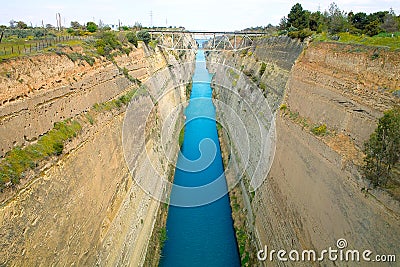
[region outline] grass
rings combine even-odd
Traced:
[[[186,128],[182,127],[180,131],[179,138],[179,146],[182,151],[184,139],[184,129]]]
[[[165,242],[167,239],[167,232],[166,227],[162,227],[164,228],[160,228],[159,231],[159,237],[160,245],[161,251],[164,246]]]
[[[6,186],[18,184],[21,178],[25,176],[26,171],[36,168],[40,162],[51,156],[58,156],[63,153],[64,143],[77,135],[80,131],[82,127],[80,123],[75,120],[68,119],[63,121],[55,123],[53,128],[48,132],[41,136],[36,143],[30,144],[23,148],[17,147],[8,152],[0,163],[0,190]],[[94,112],[98,112],[109,111],[113,109],[118,109],[130,102],[134,96],[139,94],[146,89],[142,86],[140,90],[134,89],[115,99],[99,104],[95,104],[93,107]],[[89,124],[95,124],[94,114],[91,112],[84,115]]]
[[[39,53],[53,50],[61,46],[73,46],[82,45],[83,41],[81,40],[69,40],[61,41],[55,44],[52,40],[52,44],[46,47],[39,50],[33,50],[40,44],[47,42],[44,40],[37,40],[39,39],[30,40],[23,38],[16,38],[18,39],[7,40],[3,40],[0,46],[0,60],[6,60],[26,55],[33,55]],[[29,52],[30,48],[32,45],[32,52]],[[18,46],[20,49],[20,54],[18,51]],[[24,46],[26,47],[26,51],[24,50]],[[14,47],[14,52],[11,51]]]
[[[392,50],[400,49],[400,32],[396,32],[392,38],[391,34],[382,33],[375,36],[371,37],[364,35],[355,35],[348,33],[340,33],[336,35],[340,37],[337,42],[341,43],[354,44],[359,44],[369,46],[377,46],[388,47]],[[314,40],[317,41],[321,41],[323,42],[328,41],[333,42],[326,33],[315,35]]]
[[[116,108],[118,109],[125,105],[127,105],[132,99],[138,91],[137,89],[134,89],[116,99],[111,100],[103,103],[97,103],[93,105],[93,109],[98,112],[107,111],[109,111]]]
[[[266,65],[267,67],[266,63],[262,62],[261,65],[259,72],[259,76],[261,77],[264,73],[266,69]]]
[[[30,169],[34,169],[41,160],[53,155],[61,155],[63,151],[65,141],[76,136],[81,129],[81,125],[77,121],[71,120],[66,120],[61,122],[55,123],[53,128],[48,132],[39,138],[38,142],[30,145],[24,148],[16,147],[6,154],[5,158],[0,164],[0,188],[4,188],[5,184],[10,183],[14,185],[19,183],[20,178],[24,176],[24,172]]]

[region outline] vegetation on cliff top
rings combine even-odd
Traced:
[[[280,34],[286,34],[293,38],[298,38],[302,40],[314,34],[323,34],[323,36],[316,36],[321,40],[325,40],[338,41],[342,39],[346,39],[352,42],[360,42],[367,45],[381,45],[400,48],[399,41],[400,32],[400,16],[397,16],[391,8],[389,11],[380,11],[369,14],[362,12],[348,12],[342,11],[334,2],[329,5],[329,10],[313,12],[306,10],[298,3],[292,7],[288,15],[282,18],[278,28]]]
[[[68,46],[72,46],[74,42],[78,45],[89,48],[85,50],[92,50],[88,55],[92,59],[99,55],[111,59],[114,54],[120,52],[128,54],[132,49],[131,45],[138,47],[138,41],[142,41],[147,45],[152,45],[154,48],[156,44],[151,42],[151,37],[147,30],[143,30],[140,24],[130,28],[125,26],[120,27],[120,31],[113,31],[110,27],[92,22],[89,22],[85,25],[81,25],[75,21],[71,21],[71,27],[67,29],[60,29],[56,28],[51,25],[46,25],[46,27],[28,27],[25,23],[21,22],[10,21],[10,26],[0,25],[0,59],[8,59],[24,55],[30,55],[50,51],[67,54],[61,48]],[[90,64],[93,64],[92,60],[85,60]]]

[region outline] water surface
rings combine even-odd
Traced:
[[[211,76],[206,69],[204,52],[199,50],[196,56],[196,67],[193,79],[193,85],[189,104],[185,111],[186,119],[184,140],[181,153],[178,158],[172,191],[167,222],[167,239],[163,248],[160,266],[209,266],[240,266],[237,244],[234,232],[226,181],[224,175],[221,155],[215,120],[215,108],[212,102],[212,90],[210,86]]]

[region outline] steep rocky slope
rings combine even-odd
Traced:
[[[51,161],[43,167],[39,174],[32,173],[23,179],[21,185],[7,193],[0,207],[0,265],[16,266],[63,265],[91,266],[97,264],[103,266],[130,265],[136,266],[143,264],[160,202],[144,191],[138,181],[142,177],[169,176],[172,169],[161,148],[166,143],[169,154],[174,161],[179,146],[171,141],[162,143],[159,135],[169,114],[174,108],[179,115],[180,104],[185,101],[185,83],[190,81],[194,66],[194,53],[188,53],[179,56],[175,53],[149,48],[143,45],[129,54],[116,57],[114,64],[107,60],[97,61],[91,66],[83,62],[72,62],[64,56],[50,54],[8,62],[1,67],[7,72],[12,71],[11,78],[15,76],[21,77],[35,88],[31,90],[17,82],[3,80],[2,89],[1,146],[4,153],[14,145],[27,144],[49,130],[55,122],[73,116],[78,120],[87,120],[87,114],[91,114],[90,123],[86,123],[78,136],[67,143],[61,157]],[[91,113],[93,104],[111,100],[135,89],[132,105]],[[169,126],[170,139],[178,140],[179,120]],[[165,186],[161,180],[153,185],[155,196],[165,193]],[[131,77],[141,80],[142,87],[132,83],[121,71],[124,67]],[[46,83],[42,87],[36,88],[36,83]],[[164,92],[165,97],[157,99]]]
[[[246,228],[248,235],[253,236],[256,249],[263,249],[266,244],[270,250],[313,249],[320,251],[329,247],[336,248],[336,240],[343,238],[347,239],[349,249],[370,249],[375,254],[399,254],[400,204],[383,191],[377,189],[366,192],[367,182],[363,180],[358,167],[362,160],[361,146],[375,128],[377,120],[385,110],[399,103],[393,92],[399,89],[400,59],[398,52],[382,49],[332,43],[311,43],[302,51],[301,45],[284,38],[273,38],[268,40],[258,41],[252,49],[240,52],[211,53],[208,58],[210,69],[216,73],[214,79],[216,98],[233,107],[234,112],[244,121],[248,132],[256,132],[259,127],[276,127],[275,147],[259,141],[246,143],[246,138],[255,139],[251,134],[239,135],[231,128],[237,127],[239,121],[231,122],[231,112],[220,111],[219,117],[226,133],[222,135],[224,143],[230,144],[230,150],[225,153],[230,160],[227,166],[228,178],[235,179],[241,175],[240,170],[246,170],[243,180],[239,183],[243,196],[244,209],[247,213]],[[258,112],[250,107],[241,105],[237,98],[232,97],[231,90],[239,93],[244,102],[259,97],[259,90],[255,90],[255,85],[261,89],[275,115],[275,124],[261,120],[251,123],[250,117]],[[251,166],[269,165],[270,156],[274,156],[269,174],[253,196],[252,179],[260,179],[260,174],[253,170]],[[258,146],[265,147],[264,154],[243,158],[243,150],[256,151]],[[327,134],[318,135],[312,133],[313,127],[326,125]],[[278,262],[275,256],[273,266],[293,266],[292,262]],[[232,74],[225,66],[244,71]],[[326,260],[323,264],[334,265]]]

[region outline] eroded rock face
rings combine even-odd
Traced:
[[[287,85],[287,102],[292,111],[299,113],[317,123],[324,123],[338,132],[343,132],[350,136],[360,148],[376,126],[376,122],[383,112],[399,103],[399,98],[394,96],[392,92],[400,87],[400,59],[397,52],[340,44],[319,43],[310,45],[294,67]]]
[[[92,266],[97,264],[101,266],[142,266],[160,202],[150,196],[138,185],[137,180],[171,172],[171,166],[167,160],[159,160],[165,157],[159,134],[164,122],[171,111],[185,101],[185,83],[190,81],[194,68],[194,54],[189,52],[181,58],[187,64],[181,65],[173,53],[141,47],[127,56],[123,56],[116,59],[118,66],[127,68],[130,75],[141,80],[146,86],[146,94],[136,95],[131,104],[136,106],[136,113],[127,117],[125,108],[103,113],[94,118],[95,123],[82,130],[81,134],[67,145],[68,152],[53,166],[47,166],[43,173],[31,179],[0,207],[0,265],[15,266],[66,265]],[[20,100],[6,103],[1,107],[2,112],[9,115],[3,121],[2,132],[7,126],[9,131],[15,132],[15,139],[10,135],[6,141],[20,142],[19,130],[23,135],[37,136],[51,128],[54,122],[80,113],[98,102],[104,102],[132,89],[135,85],[118,72],[117,68],[112,64],[104,62],[95,64],[92,68],[85,66],[87,73],[73,84],[74,90],[68,85],[57,88],[50,87],[40,92],[34,92]],[[127,164],[123,148],[123,122],[131,134],[127,139],[133,147],[128,149],[132,154],[132,160]],[[169,94],[155,104],[156,96],[171,85],[177,85]],[[180,125],[168,125],[171,139],[179,135]],[[160,181],[154,185],[155,194],[168,193]],[[169,157],[177,157],[178,145],[169,144]],[[148,120],[142,125],[136,124],[142,116]],[[150,117],[147,112],[152,107],[154,110]],[[64,62],[55,61],[57,67]]]
[[[336,248],[336,240],[346,238],[350,249],[369,249],[378,254],[398,254],[400,241],[399,204],[382,191],[374,190],[370,196],[361,190],[367,185],[360,175],[357,165],[360,161],[360,147],[375,128],[377,120],[385,110],[400,102],[391,92],[399,87],[400,68],[398,53],[387,50],[332,43],[311,43],[303,50],[302,45],[285,38],[274,38],[256,43],[256,47],[245,52],[230,53],[210,53],[208,58],[211,70],[215,72],[216,98],[229,103],[244,119],[248,113],[240,102],[219,88],[218,84],[230,87],[248,98],[253,94],[252,90],[241,92],[245,88],[252,88],[255,82],[262,90],[276,117],[276,151],[271,169],[263,184],[257,189],[250,205],[247,196],[243,200],[248,211],[249,232],[256,236],[258,249],[263,249],[265,244],[270,249],[300,250],[313,249],[320,251],[329,247]],[[245,142],[236,144],[231,142],[230,167],[227,171],[234,179],[246,166],[241,157]],[[311,133],[305,124],[326,125],[333,136],[322,138]],[[245,82],[222,67],[211,67],[216,62],[241,70],[249,82]],[[218,116],[223,124],[232,124],[231,114],[220,112]],[[245,119],[249,133],[256,132],[259,126]],[[249,157],[248,166],[256,165],[257,157]],[[293,264],[274,261],[277,266],[290,266]],[[283,102],[285,112],[277,110]],[[264,62],[265,70],[262,75],[260,69]],[[246,188],[244,194],[251,195]]]
[[[111,99],[125,91],[132,84],[118,69],[116,65],[107,60],[102,61],[98,59],[92,67],[84,61],[74,63],[64,55],[59,56],[54,53],[13,60],[1,64],[1,73],[10,73],[10,78],[2,77],[0,88],[0,126],[0,157],[15,146],[23,146],[49,130],[53,127],[54,123],[74,116],[91,107],[96,103],[101,103]],[[145,80],[148,76],[148,62],[145,58],[144,50],[140,48],[132,52],[127,56],[121,56],[116,59],[121,68],[127,68],[134,77]]]

